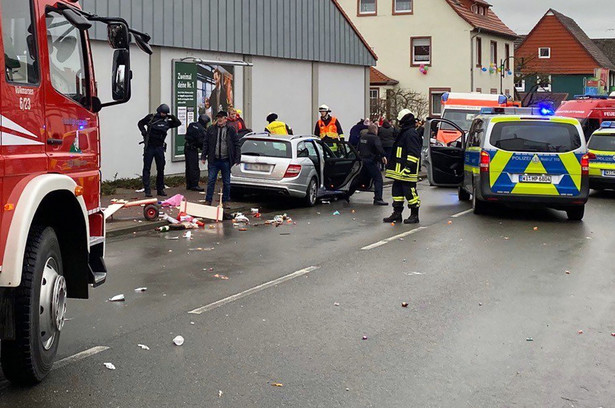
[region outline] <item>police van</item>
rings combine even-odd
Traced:
[[[582,220],[589,193],[589,156],[582,129],[577,119],[551,116],[553,111],[547,108],[483,108],[466,132],[447,119],[434,119],[425,126],[426,133],[437,129],[440,122],[456,128],[462,136],[454,143],[444,146],[430,144],[428,151],[430,164],[428,168],[429,176],[435,186],[459,186],[459,199],[463,201],[472,200],[474,214],[483,214],[491,204],[499,203],[510,205],[547,207],[566,211],[569,220]]]
[[[593,133],[588,141],[589,155],[589,182],[590,188],[598,190],[609,189],[615,189],[615,122],[606,121],[601,124],[601,128]]]

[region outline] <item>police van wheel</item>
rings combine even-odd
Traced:
[[[464,188],[460,186],[458,192],[458,197],[460,201],[470,201],[471,197],[471,194],[467,192]]]
[[[47,227],[33,226],[29,234],[24,257],[21,284],[15,291],[15,340],[2,340],[1,355],[2,368],[7,379],[16,385],[32,385],[42,381],[51,369],[55,358],[66,313],[67,287],[63,272],[63,268],[59,242],[53,228]]]
[[[485,214],[487,211],[488,204],[483,201],[479,200],[477,197],[476,187],[474,187],[472,197],[472,203],[473,213],[479,215]]]
[[[583,219],[584,215],[585,206],[583,205],[584,206],[572,207],[566,210],[567,216],[569,220],[574,221],[579,221]]]

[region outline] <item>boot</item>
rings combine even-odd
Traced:
[[[401,223],[402,221],[402,210],[395,208],[393,213],[390,217],[382,219],[384,223]]]
[[[157,193],[158,196],[161,196],[166,197],[167,195],[166,191],[164,190],[158,190]]]
[[[412,208],[411,209],[411,213],[410,217],[405,220],[404,219],[404,224],[415,224],[419,223],[419,209],[418,207],[414,207]]]

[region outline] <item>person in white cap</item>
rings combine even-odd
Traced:
[[[314,131],[314,135],[319,137],[322,139],[328,138],[336,140],[343,140],[344,137],[342,128],[340,123],[336,117],[330,115],[331,109],[326,105],[321,105],[319,108],[320,117],[316,124]]]
[[[416,129],[416,119],[414,114],[408,109],[404,109],[399,114],[397,119],[401,128],[393,146],[392,152],[385,175],[388,178],[393,179],[392,191],[393,201],[393,215],[382,220],[387,223],[398,223],[402,221],[402,217],[404,202],[406,199],[411,210],[411,216],[403,222],[406,224],[412,224],[419,223],[419,215],[420,199],[416,189],[418,181],[419,166],[422,143],[422,140]]]

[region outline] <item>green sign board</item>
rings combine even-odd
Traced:
[[[193,63],[179,62],[174,62],[174,110],[175,114],[182,124],[176,131],[173,141],[173,159],[181,159],[184,155],[184,143],[187,125],[195,121],[197,106],[197,65]]]

